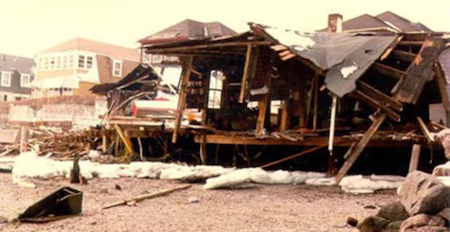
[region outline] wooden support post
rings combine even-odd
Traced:
[[[386,118],[386,114],[382,113],[377,119],[375,119],[371,126],[358,143],[350,148],[345,156],[345,157],[349,157],[348,158],[339,171],[335,178],[336,184],[340,184],[339,183],[357,159],[367,144],[383,122]]]
[[[318,101],[319,83],[319,75],[316,73],[314,81],[314,98],[313,121],[313,131],[316,131],[317,129],[317,121],[318,105]]]
[[[106,130],[105,132],[103,128],[102,132],[103,130],[102,141],[102,152],[105,153],[107,152],[107,141]]]
[[[244,71],[241,83],[241,86],[239,98],[239,103],[243,103],[246,93],[247,86],[247,82],[253,78],[255,74],[259,51],[258,48],[253,48],[251,44],[248,44],[247,47],[246,59],[244,67]]]
[[[125,136],[122,130],[119,125],[115,124],[114,123],[114,128],[115,128],[119,136],[122,140],[124,143],[127,150],[129,154],[133,154],[133,150],[132,145],[129,139],[126,137]]]
[[[179,80],[181,81],[180,86],[179,96],[177,110],[175,121],[175,126],[172,137],[172,143],[176,143],[177,141],[178,134],[185,107],[186,93],[187,81],[188,83],[189,79],[191,73],[193,57],[189,56],[185,64],[183,72],[183,77]]]
[[[203,165],[206,164],[207,155],[206,150],[206,137],[205,135],[201,135],[201,140],[202,142],[200,144],[200,156],[201,162]]]
[[[288,105],[288,99],[283,102],[282,109],[280,117],[281,117],[280,124],[279,128],[280,132],[284,132],[286,129],[287,128],[288,114],[287,107],[288,109],[287,103]]]
[[[219,158],[220,144],[216,144],[215,155],[215,164],[218,164],[219,162]]]
[[[269,93],[265,95],[262,100],[258,102],[259,115],[258,116],[256,128],[256,135],[257,137],[261,136],[263,131],[265,122],[267,107],[269,99],[269,95],[270,95]]]
[[[414,144],[412,148],[411,156],[411,160],[410,161],[408,173],[410,173],[416,170],[417,170],[418,165],[420,156],[421,147],[422,146],[418,144]]]
[[[439,90],[441,97],[441,99],[446,116],[446,124],[445,126],[449,127],[450,125],[450,108],[449,95],[448,95],[446,87],[447,87],[447,83],[441,67],[440,67],[439,63],[437,63],[434,68],[436,82],[437,82]]]
[[[28,149],[27,150],[28,144],[28,128],[26,126],[22,126],[21,129],[21,133],[20,148],[20,152],[22,153],[27,151]]]

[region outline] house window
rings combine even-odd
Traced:
[[[67,68],[68,59],[66,55],[63,56],[62,68],[65,69]]]
[[[22,74],[21,77],[21,87],[29,87],[31,82],[31,76],[28,74]]]
[[[49,69],[49,57],[45,57],[44,68],[45,70]]]
[[[58,56],[56,58],[56,69],[61,69],[61,58],[62,57]]]
[[[85,56],[81,55],[79,55],[78,60],[78,68],[85,68]]]
[[[78,58],[78,68],[85,69],[90,69],[92,66],[93,61],[93,57],[91,56],[79,55]]]
[[[208,108],[213,109],[219,109],[221,104],[222,85],[223,83],[223,74],[221,71],[213,70],[211,71],[209,88],[208,101]]]
[[[68,68],[72,68],[73,66],[73,61],[74,59],[72,55],[71,54],[68,58]]]
[[[86,68],[89,69],[92,67],[93,59],[93,57],[89,56],[87,56],[86,59]]]
[[[9,87],[11,86],[11,73],[7,72],[1,72],[2,76],[1,74],[1,81],[0,85],[2,86]]]
[[[122,63],[123,62],[114,60],[113,63],[113,76],[120,77],[122,74]]]

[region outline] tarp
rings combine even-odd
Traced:
[[[62,88],[67,88],[74,89],[79,88],[79,83],[81,80],[81,78],[75,75],[67,75],[69,76],[64,76],[52,77],[34,80],[31,84],[32,87],[35,87],[41,89]]]
[[[272,28],[263,28],[265,32],[280,43],[290,48],[292,52],[301,57],[309,60],[322,70],[327,71],[325,82],[328,90],[340,97],[353,91],[356,87],[355,82],[384,52],[395,40],[398,37],[394,35],[384,36],[356,35],[345,33],[330,33],[326,32],[302,33],[290,30],[284,30]]]

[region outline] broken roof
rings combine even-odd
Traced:
[[[341,97],[357,88],[355,82],[384,52],[395,40],[398,37],[394,35],[386,36],[370,36],[354,35],[346,33],[331,33],[325,32],[309,33],[305,33],[289,30],[284,30],[268,27],[263,27],[255,24],[250,26],[256,33],[266,37],[269,36],[270,38],[287,47],[295,54],[314,63],[319,68],[327,72],[325,82],[328,89],[333,93]]]
[[[33,70],[35,66],[34,60],[31,58],[17,56],[4,54],[0,54],[0,71],[12,72],[13,71],[17,70],[19,73],[26,74],[34,75]]]
[[[160,80],[161,78],[159,74],[150,66],[144,65],[145,64],[140,64],[132,71],[119,81],[115,83],[98,84],[94,86],[89,90],[93,93],[102,95],[106,95],[107,92],[111,90],[116,89],[138,90],[142,88],[143,84],[149,81],[156,80]]]
[[[194,39],[198,39],[211,38],[229,35],[236,34],[236,32],[219,22],[211,22],[205,23],[196,21],[189,19],[180,22],[161,31],[151,35],[139,40],[138,42],[144,45],[149,44],[178,41]]]

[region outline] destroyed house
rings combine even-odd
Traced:
[[[266,167],[328,147],[332,155],[333,146],[350,147],[345,157],[345,161],[337,175],[338,181],[344,176],[366,146],[410,147],[414,144],[426,144],[433,140],[428,130],[444,126],[430,120],[429,105],[437,102],[449,107],[444,74],[437,61],[440,54],[449,43],[441,33],[393,33],[376,35],[372,34],[331,33],[325,32],[305,33],[249,23],[250,30],[244,33],[213,38],[203,38],[142,45],[145,53],[179,57],[183,67],[178,93],[179,97],[172,130],[173,135],[172,142],[176,143],[181,131],[191,133],[200,147],[200,157],[203,163],[213,159],[206,153],[208,144],[242,146],[248,165],[252,165],[246,147],[250,145],[261,145],[300,146],[306,148],[295,155],[261,166]],[[194,109],[202,115],[196,118],[182,116],[186,109]],[[137,133],[126,133],[130,136],[151,136],[148,131]],[[187,119],[190,125],[180,126]],[[146,121],[141,118],[133,120]],[[220,153],[216,148],[216,156]]]

